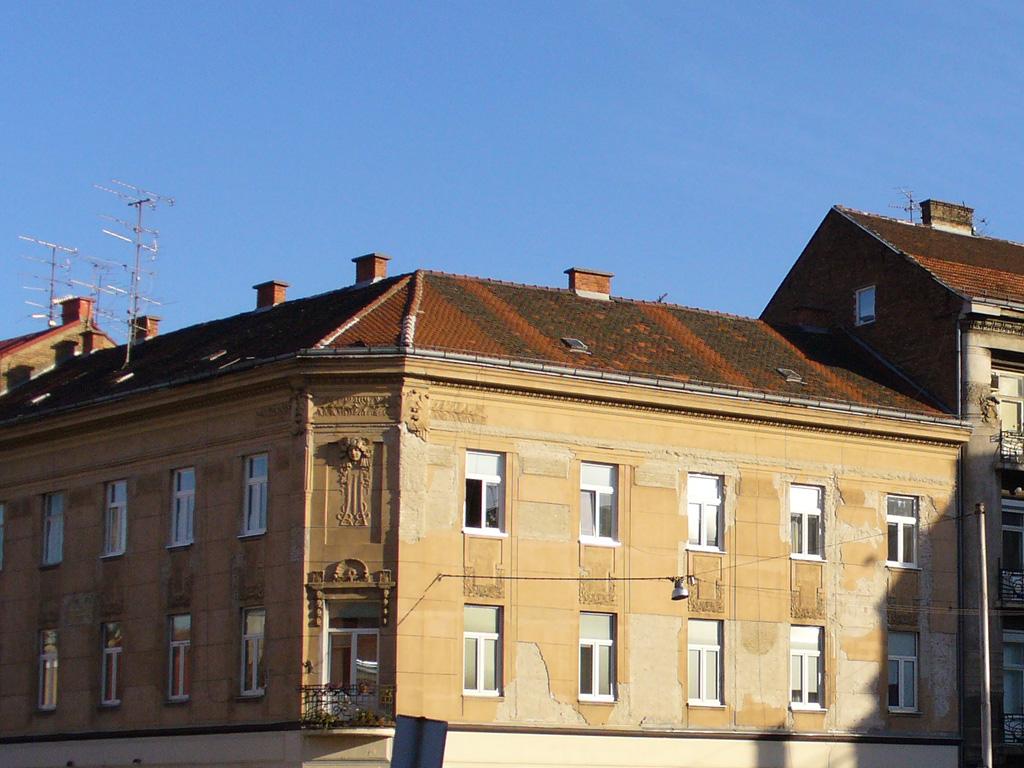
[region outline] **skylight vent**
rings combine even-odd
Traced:
[[[29,400],[31,404],[34,405],[38,404],[49,398],[51,393],[47,392]]]
[[[792,369],[780,367],[776,369],[779,374],[784,377],[787,383],[805,384],[802,376]]]
[[[226,354],[226,350],[221,349],[207,356],[206,359],[211,362],[216,360]]]
[[[128,372],[116,378],[114,384],[119,384],[124,382],[130,379],[134,376],[134,372]]]
[[[573,352],[589,354],[590,351],[587,345],[582,341],[578,339],[570,337],[563,337],[561,340],[569,350]]]

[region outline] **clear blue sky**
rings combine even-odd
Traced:
[[[131,212],[91,185],[119,178],[175,198],[145,220],[162,233],[153,295],[167,330],[253,308],[252,284],[273,278],[290,282],[290,298],[322,292],[353,282],[352,258],[374,250],[392,255],[391,274],[422,268],[564,287],[564,268],[582,266],[615,272],[612,293],[756,316],[832,203],[899,216],[897,187],[974,206],[994,236],[1023,241],[1024,7],[1018,3],[491,2],[341,3],[299,2],[56,3],[7,1],[0,11],[0,339],[37,330],[20,273],[44,271],[20,255],[49,256],[18,234],[75,246],[91,256],[128,261],[131,249],[100,233],[103,213],[122,217]]]

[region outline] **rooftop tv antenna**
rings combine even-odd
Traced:
[[[19,239],[47,247],[51,253],[49,260],[28,256],[24,256],[27,260],[50,265],[50,275],[48,279],[44,277],[22,273],[23,276],[41,280],[48,283],[48,289],[44,287],[25,286],[26,290],[48,291],[49,297],[47,306],[30,301],[26,303],[34,307],[47,310],[47,313],[35,313],[30,316],[35,319],[47,319],[48,327],[56,327],[58,323],[56,313],[56,286],[68,284],[66,280],[58,280],[58,270],[62,270],[67,274],[70,270],[70,258],[66,257],[62,262],[58,262],[58,252],[77,256],[77,249],[25,236],[19,234]]]
[[[906,202],[902,204],[890,204],[889,207],[899,209],[908,213],[910,222],[914,223],[914,211],[920,210],[920,205],[914,198],[914,194],[913,190],[903,186],[895,188],[900,194],[906,198]]]
[[[90,297],[93,301],[93,317],[103,317],[119,325],[123,325],[125,321],[117,316],[114,312],[101,307],[100,299],[104,295],[116,297],[124,295],[128,293],[122,289],[110,284],[109,275],[116,267],[120,270],[128,270],[127,266],[121,263],[95,257],[78,254],[78,259],[88,265],[92,271],[92,282],[86,282],[73,278],[68,281],[73,286],[77,286],[87,289]]]
[[[119,224],[135,235],[133,239],[106,229],[101,231],[106,234],[135,246],[135,266],[131,274],[131,286],[129,292],[129,329],[126,351],[125,365],[128,365],[135,340],[140,301],[150,301],[140,296],[141,258],[143,250],[150,254],[150,261],[155,260],[158,249],[158,231],[143,227],[143,213],[145,209],[154,210],[159,204],[174,205],[174,199],[114,179],[110,181],[123,189],[114,189],[94,184],[97,189],[116,195],[121,203],[136,209],[136,221],[133,223],[109,216],[101,215],[101,217]]]

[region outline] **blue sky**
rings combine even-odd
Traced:
[[[104,214],[125,218],[131,211],[91,185],[121,179],[176,199],[147,214],[146,223],[161,232],[155,283],[147,289],[167,330],[252,309],[255,283],[275,278],[291,283],[290,298],[322,292],[353,282],[353,257],[372,251],[389,253],[391,274],[422,268],[563,287],[566,267],[579,266],[614,271],[613,294],[756,316],[832,203],[903,217],[896,188],[975,206],[990,235],[1024,242],[1022,150],[1024,75],[1020,54],[1024,7],[1015,3],[494,2],[340,3],[52,3],[7,1],[0,12],[0,339],[41,329],[25,302],[42,296],[21,289],[45,268],[20,257],[50,255],[17,235],[57,242],[102,259],[130,261],[134,251],[102,233]],[[75,278],[90,281],[88,269],[76,267]]]

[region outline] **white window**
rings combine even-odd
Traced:
[[[106,495],[104,544],[103,554],[107,556],[123,554],[126,545],[127,505],[127,482],[122,480],[107,484]]]
[[[910,632],[889,632],[888,707],[890,711],[917,711],[917,634]]]
[[[821,660],[822,628],[811,626],[791,626],[791,704],[794,709],[804,708],[817,709],[823,708],[821,695],[823,674]]]
[[[888,564],[900,566],[916,566],[918,514],[918,501],[916,497],[895,495],[888,495],[887,500],[887,526]]]
[[[242,658],[241,687],[241,695],[246,696],[263,695],[265,687],[265,681],[263,660],[265,637],[265,608],[254,608],[243,611]]]
[[[501,649],[500,637],[501,619],[501,610],[497,607],[466,605],[464,609],[464,694],[496,697],[500,691],[501,669],[500,661]]]
[[[582,613],[580,617],[579,674],[579,695],[581,700],[613,701],[615,696],[615,623],[614,616],[610,614]]]
[[[875,286],[869,286],[864,288],[857,290],[855,294],[856,314],[856,325],[860,325],[870,323],[875,320]]]
[[[790,490],[791,534],[791,554],[807,557],[823,558],[823,488],[815,486],[791,485]]]
[[[690,474],[687,481],[689,543],[691,547],[721,550],[722,542],[721,534],[723,501],[722,496],[723,477],[717,476]]]
[[[721,682],[721,673],[722,621],[689,619],[688,624],[688,658],[687,663],[688,685],[688,697],[690,705],[717,705],[722,703]]]
[[[0,502],[0,571],[3,567],[3,556],[4,534],[4,527],[5,505]]]
[[[464,530],[494,533],[504,532],[504,457],[500,454],[467,451],[466,460],[464,523]]]
[[[168,696],[170,701],[183,701],[189,699],[190,687],[190,673],[191,617],[188,613],[169,617],[169,683]]]
[[[1006,630],[1003,634],[1003,663],[1004,699],[1003,708],[1004,714],[1020,716],[1024,714],[1024,632]]]
[[[1004,500],[1002,504],[1002,534],[1003,538],[1002,551],[1003,570],[1019,573],[1024,572],[1024,507],[1019,502],[1015,503]]]
[[[1005,371],[993,371],[991,381],[992,389],[999,402],[999,415],[1002,432],[1016,433],[1018,435],[1024,431],[1024,374]]]
[[[617,536],[617,466],[603,464],[581,463],[581,503],[580,507],[581,539],[615,541]]]
[[[245,460],[245,493],[242,528],[242,535],[252,535],[266,532],[267,518],[268,455],[262,454],[249,457]]]
[[[63,515],[63,493],[54,493],[44,496],[43,546],[42,561],[43,565],[59,564],[62,560],[64,520]]]
[[[325,672],[324,682],[351,695],[358,695],[365,690],[376,690],[379,674],[379,645],[380,605],[376,603],[356,603],[341,600],[328,602],[326,606],[328,617],[326,652],[323,668]]]
[[[113,622],[102,624],[102,662],[101,703],[107,706],[120,704],[121,655],[123,639],[121,622]]]
[[[52,710],[56,708],[57,702],[58,652],[56,628],[39,631],[38,642],[39,653],[38,658],[38,708],[42,710]]]
[[[195,500],[195,472],[194,468],[177,469],[173,474],[173,498],[171,516],[170,546],[176,546],[190,544],[193,540],[193,531]]]

